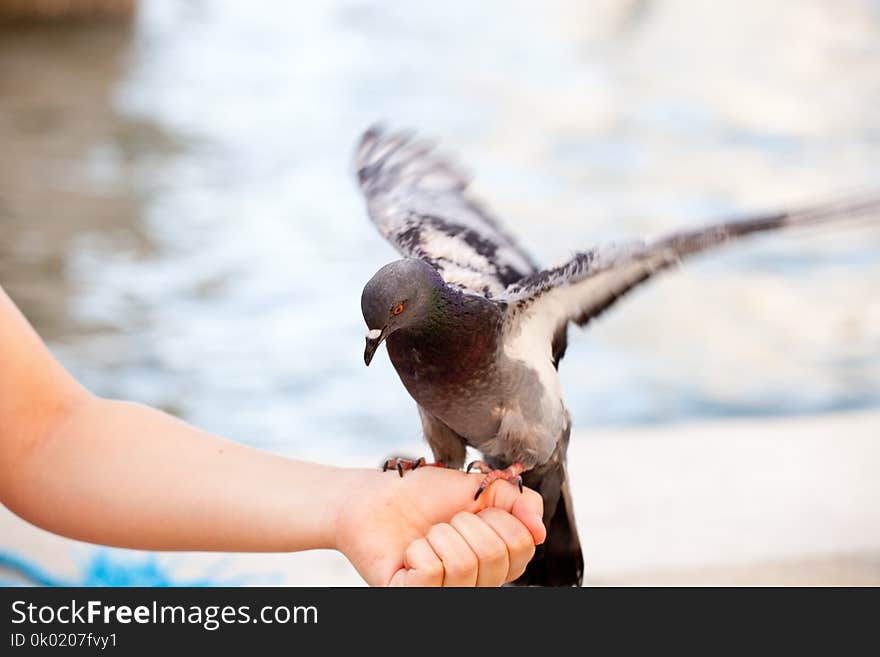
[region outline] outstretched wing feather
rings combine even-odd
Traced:
[[[468,177],[450,160],[437,153],[432,144],[401,133],[389,135],[374,127],[363,135],[355,155],[355,166],[360,187],[365,197],[370,217],[379,230],[404,256],[423,259],[436,268],[447,283],[468,292],[490,297],[501,293],[510,285],[537,270],[530,257],[486,210],[468,194]]]

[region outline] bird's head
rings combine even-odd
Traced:
[[[361,299],[362,312],[367,326],[366,345],[364,355],[365,364],[369,365],[378,346],[390,335],[397,330],[420,326],[428,319],[437,288],[443,285],[441,277],[431,266],[422,260],[407,258],[390,263],[379,270],[364,287]]]

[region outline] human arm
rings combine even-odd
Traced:
[[[155,409],[132,403],[98,398],[84,389],[60,365],[0,288],[0,500],[18,515],[45,529],[80,540],[125,547],[160,550],[289,551],[317,548],[341,549],[370,584],[443,582],[480,578],[479,570],[497,572],[506,558],[509,578],[543,537],[540,497],[530,491],[521,496],[501,481],[475,502],[470,502],[480,477],[431,468],[417,471],[402,479],[391,473],[317,465],[266,453],[204,432]],[[491,529],[507,552],[506,556],[485,529]],[[461,550],[463,540],[473,553]]]

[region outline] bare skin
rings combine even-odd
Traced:
[[[421,468],[400,478],[396,472],[332,467],[280,457],[211,435],[157,410],[133,403],[99,398],[86,391],[56,361],[4,291],[0,287],[0,502],[24,519],[54,533],[89,542],[140,549],[173,550],[280,552],[325,548],[341,550],[370,585],[421,586],[496,586],[518,577],[545,536],[540,495],[527,489],[523,494],[505,482],[494,484],[472,502],[482,477],[439,468]]]

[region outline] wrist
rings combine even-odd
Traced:
[[[378,498],[383,487],[388,483],[390,478],[382,476],[382,472],[377,469],[353,468],[335,468],[332,478],[333,484],[326,500],[327,513],[325,517],[326,524],[322,540],[327,548],[334,549],[351,558],[349,551],[352,545],[352,532],[363,525],[366,515],[372,507],[372,501]]]

